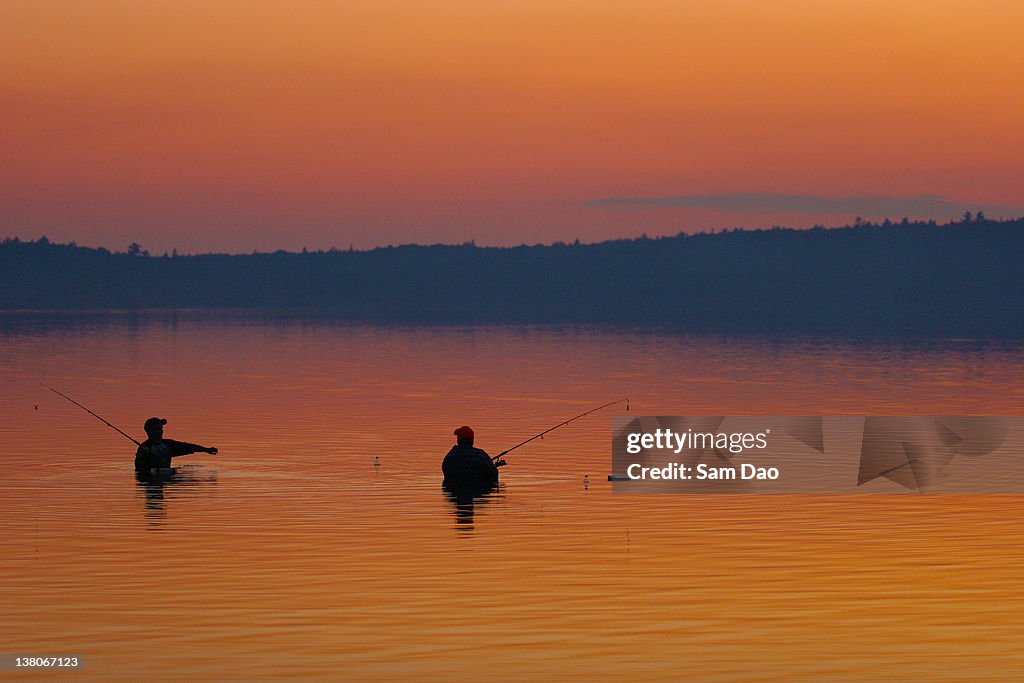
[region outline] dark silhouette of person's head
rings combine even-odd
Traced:
[[[167,423],[166,419],[152,417],[147,419],[144,425],[144,429],[149,439],[156,441],[161,440],[163,435],[163,426]]]
[[[457,439],[457,444],[461,446],[473,446],[474,440],[474,432],[469,426],[462,426],[453,431]]]

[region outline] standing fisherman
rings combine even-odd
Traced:
[[[209,448],[193,444],[163,439],[163,426],[167,423],[166,419],[153,417],[146,420],[144,426],[148,439],[141,443],[131,436],[82,404],[50,386],[40,383],[45,388],[77,406],[137,445],[135,464],[137,476],[148,475],[151,469],[170,468],[172,458],[197,452],[204,452],[215,456],[219,450],[213,447]]]
[[[148,438],[138,446],[135,458],[135,468],[137,472],[146,472],[154,468],[170,468],[172,457],[177,457],[197,452],[204,452],[215,456],[219,450],[214,447],[207,447],[163,438],[163,426],[167,423],[166,419],[151,417],[143,425]]]
[[[583,417],[607,407],[625,402],[627,412],[629,408],[629,399],[625,398],[615,401],[609,402],[575,416],[539,433],[492,457],[482,450],[474,447],[474,432],[469,426],[462,426],[454,431],[457,443],[444,458],[442,465],[445,486],[452,487],[494,486],[498,481],[498,467],[506,465],[503,456],[557,429]]]
[[[458,441],[444,458],[442,465],[445,484],[452,486],[480,486],[495,485],[498,481],[498,467],[505,464],[502,460],[497,463],[483,450],[474,447],[474,432],[469,426],[461,426],[453,432]]]

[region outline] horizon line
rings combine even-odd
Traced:
[[[227,252],[219,251],[179,253],[176,248],[161,254],[151,254],[139,243],[131,243],[121,252],[101,245],[97,246],[80,245],[74,240],[66,242],[55,242],[43,235],[35,239],[23,239],[18,235],[0,236],[0,243],[40,244],[103,251],[115,255],[132,255],[143,258],[160,258],[214,256],[227,256],[328,254],[349,253],[369,253],[373,251],[412,247],[423,248],[447,247],[504,250],[526,248],[546,248],[572,246],[593,246],[610,243],[687,238],[745,232],[749,233],[783,231],[796,232],[919,225],[942,227],[958,225],[1008,223],[1024,221],[1024,214],[1008,218],[988,218],[982,210],[973,215],[969,211],[958,220],[951,219],[941,224],[935,219],[901,217],[897,220],[886,218],[871,220],[858,219],[852,223],[828,226],[819,224],[805,228],[777,225],[767,228],[754,228],[740,227],[703,229],[695,232],[680,231],[674,234],[649,236],[645,233],[635,237],[619,237],[591,242],[583,242],[578,238],[571,242],[560,240],[548,243],[508,245],[477,245],[474,238],[460,243],[407,243],[382,245],[366,248],[340,248],[335,245],[327,248],[309,249],[305,247],[298,251],[283,249],[264,251],[256,249],[246,252]],[[138,251],[134,253],[130,251],[133,246],[138,246]]]

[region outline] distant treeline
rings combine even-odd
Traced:
[[[346,319],[422,323],[600,323],[671,327],[690,331],[848,333],[982,337],[1024,335],[1024,220],[966,219],[939,226],[933,222],[863,223],[841,228],[742,230],[583,244],[486,248],[473,245],[398,246],[370,250],[236,255],[150,256],[137,245],[122,253],[51,243],[44,238],[30,243],[11,238],[0,243],[0,309],[76,309],[237,308],[295,312]]]

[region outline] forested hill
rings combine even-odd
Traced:
[[[668,326],[693,331],[838,332],[984,337],[1024,335],[1024,219],[1009,221],[972,220],[941,225],[932,223],[864,224],[837,229],[737,231],[589,244],[484,248],[468,245],[405,246],[353,251],[152,257],[134,247],[131,253],[10,239],[0,244],[0,309],[246,308],[295,311],[344,319],[438,323],[609,323]]]

